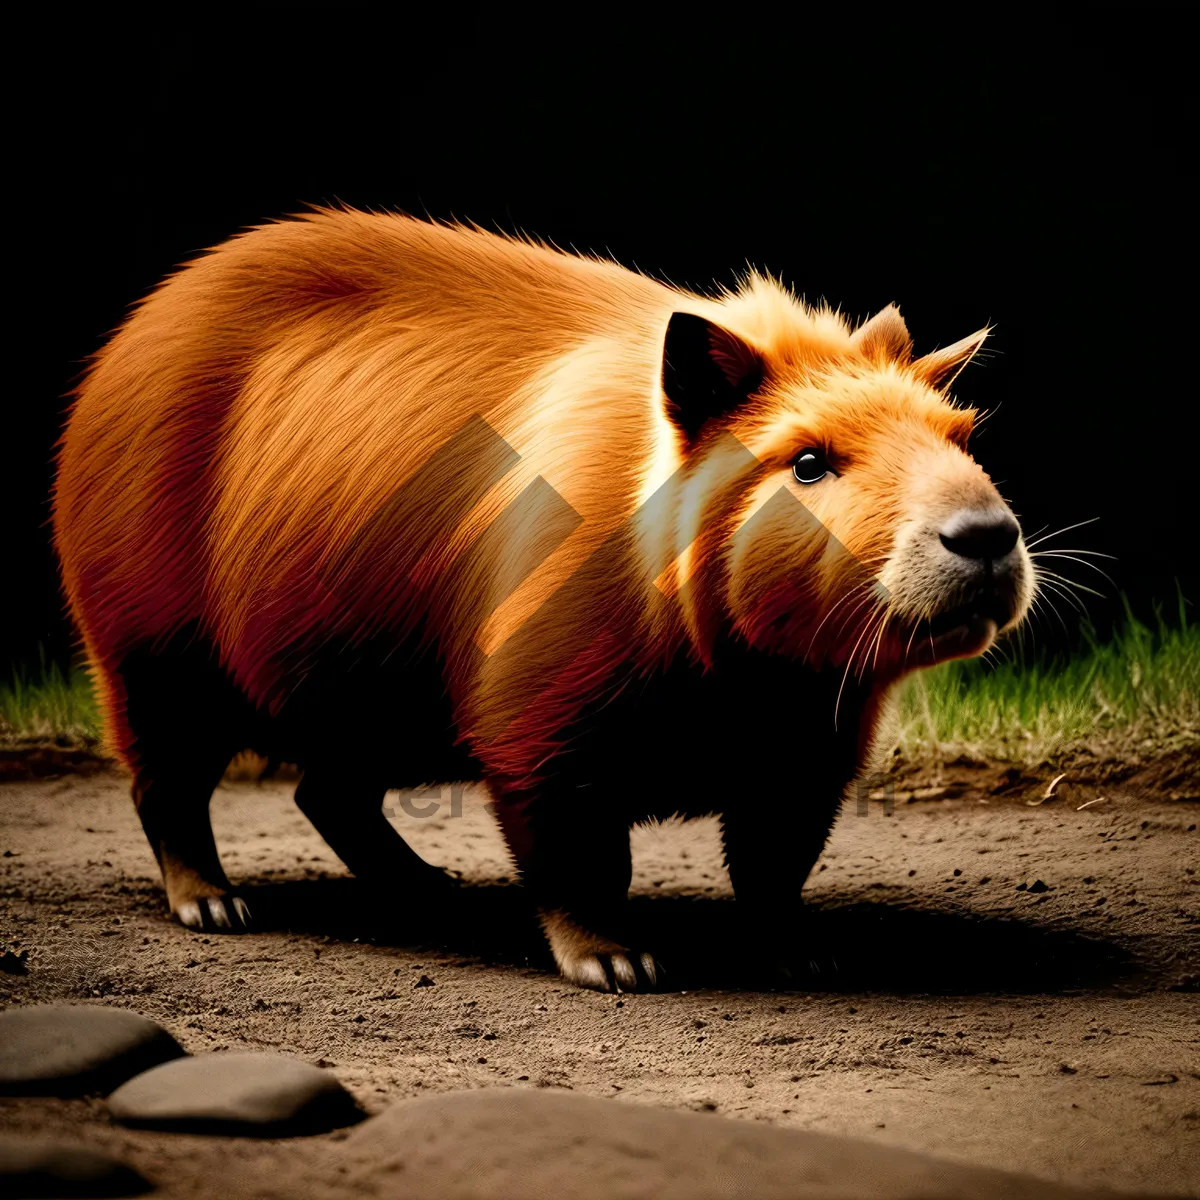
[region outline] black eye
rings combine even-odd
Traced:
[[[793,465],[794,478],[801,484],[814,484],[820,481],[828,474],[832,474],[824,450],[813,448],[804,451],[797,457]]]

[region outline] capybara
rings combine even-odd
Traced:
[[[346,210],[320,210],[244,232],[182,268],[145,299],[99,352],[78,388],[60,449],[53,521],[67,597],[96,680],[111,746],[133,775],[133,796],[177,919],[196,928],[238,930],[253,918],[220,866],[207,806],[233,754],[247,748],[302,767],[296,802],[351,870],[391,895],[422,896],[447,878],[412,852],[382,814],[387,789],[483,780],[562,974],[582,986],[629,990],[656,985],[662,969],[626,918],[631,823],[672,815],[719,814],[737,907],[773,933],[764,954],[807,960],[800,894],[850,783],[868,768],[890,689],[908,670],[983,651],[1027,613],[1035,581],[1017,521],[966,447],[976,413],[953,403],[946,389],[984,341],[986,330],[917,358],[900,312],[889,306],[858,328],[754,273],[736,291],[697,296],[607,262],[469,228]]]

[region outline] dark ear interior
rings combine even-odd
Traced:
[[[731,412],[759,387],[763,380],[763,365],[759,354],[741,338],[703,318],[687,313],[674,313],[669,323],[664,344],[663,385],[669,415],[689,441],[695,440],[706,422]]]

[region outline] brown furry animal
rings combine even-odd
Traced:
[[[984,650],[1027,611],[1033,576],[1016,520],[965,448],[975,413],[952,405],[944,389],[982,344],[986,331],[917,359],[899,312],[890,307],[853,332],[838,314],[808,308],[760,276],[716,300],[685,293],[609,264],[469,229],[351,211],[321,211],[246,232],[182,269],[142,303],[97,357],[80,388],[61,446],[53,522],[67,595],[100,689],[110,742],[134,775],[134,796],[177,918],[194,927],[241,928],[251,917],[219,864],[208,816],[209,795],[232,755],[246,746],[304,766],[297,802],[352,870],[393,889],[437,876],[384,821],[380,802],[388,787],[484,779],[564,976],[587,986],[628,989],[655,983],[659,967],[624,920],[631,822],[674,813],[720,812],[731,878],[742,905],[798,918],[800,887],[819,854],[846,786],[865,767],[887,690],[908,669]]]

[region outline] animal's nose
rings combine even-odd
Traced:
[[[940,541],[950,551],[967,559],[990,560],[1003,558],[1015,547],[1020,534],[1020,528],[1014,517],[1006,511],[993,509],[988,510],[964,509],[954,514],[940,530]]]

